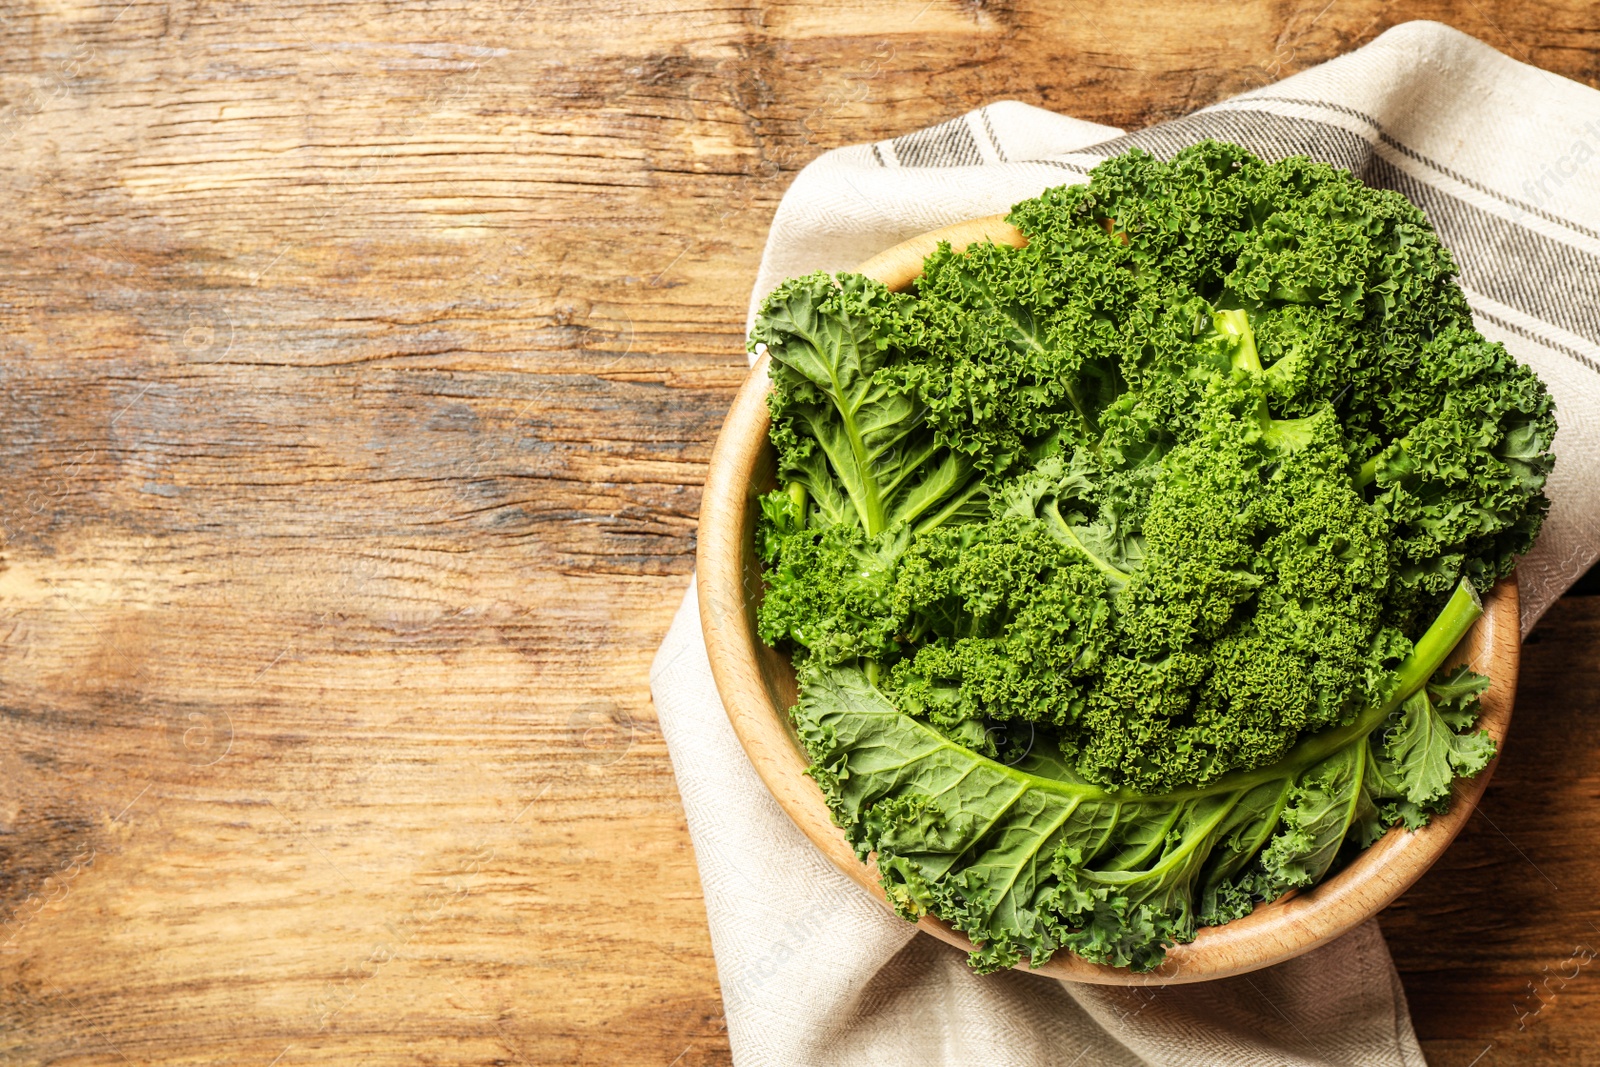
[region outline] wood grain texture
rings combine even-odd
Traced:
[[[0,9],[0,451],[0,1063],[727,1063],[720,998],[681,813],[644,676],[691,569],[700,484],[711,441],[743,376],[743,306],[775,203],[798,168],[827,147],[904,132],[1004,96],[1131,128],[1168,118],[1331,57],[1408,18],[1441,18],[1516,57],[1595,85],[1600,35],[1588,5],[1457,0],[1142,4],[996,2],[616,3],[238,4],[19,2]],[[1600,1063],[1600,981],[1592,967],[1550,992],[1575,945],[1599,943],[1595,702],[1600,603],[1562,603],[1527,652],[1516,726],[1486,803],[1446,858],[1384,921],[1435,1064]]]

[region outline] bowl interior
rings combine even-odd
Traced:
[[[759,495],[775,487],[775,456],[768,440],[767,362],[764,356],[753,368],[723,427],[711,463],[703,499],[697,560],[697,582],[703,632],[718,689],[733,728],[760,776],[792,820],[831,861],[888,907],[873,862],[861,863],[832,819],[818,788],[804,773],[809,763],[786,713],[796,699],[794,672],[786,656],[763,644],[756,631],[755,612],[764,585],[754,539]],[[1063,951],[1037,970],[1057,978],[1101,984],[1136,985],[1193,982],[1248,972],[1294,957],[1331,940],[1379,912],[1419,878],[1459,833],[1494,771],[1493,763],[1473,779],[1456,781],[1450,809],[1416,832],[1396,827],[1339,872],[1314,888],[1286,896],[1226,925],[1202,928],[1192,943],[1171,948],[1162,967],[1145,975],[1095,964]],[[1467,662],[1492,680],[1482,699],[1481,726],[1502,748],[1514,703],[1520,648],[1517,583],[1515,574],[1497,584],[1484,599],[1485,612],[1449,662]],[[943,240],[958,248],[982,239],[1021,245],[1025,238],[997,216],[958,224],[918,236],[871,259],[857,270],[897,290],[910,286],[920,274],[923,258]],[[930,915],[918,924],[942,940],[970,951],[968,938]]]

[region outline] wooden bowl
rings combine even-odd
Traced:
[[[796,700],[794,673],[788,658],[760,641],[754,617],[763,581],[754,541],[759,495],[775,487],[775,456],[768,440],[767,361],[764,356],[753,368],[724,425],[712,457],[702,504],[697,557],[698,595],[709,659],[726,712],[749,758],[775,798],[802,831],[837,866],[888,907],[874,863],[861,863],[832,819],[817,785],[804,773],[809,763],[786,713]],[[1036,971],[1056,978],[1097,984],[1138,985],[1196,982],[1248,972],[1287,960],[1330,941],[1378,913],[1414,883],[1443,852],[1468,820],[1494,769],[1493,762],[1472,780],[1457,780],[1450,809],[1414,833],[1397,826],[1338,873],[1317,886],[1257,907],[1252,914],[1220,926],[1201,928],[1193,942],[1169,949],[1163,967],[1145,974],[1092,963],[1063,950]],[[1468,662],[1492,680],[1482,699],[1481,726],[1503,747],[1513,705],[1520,654],[1518,590],[1515,575],[1498,583],[1484,599],[1485,612],[1449,662]],[[897,245],[856,269],[899,291],[920,277],[923,259],[943,239],[959,249],[984,239],[1021,246],[1026,238],[998,216],[941,228]],[[917,925],[952,945],[970,951],[970,940],[931,915]]]

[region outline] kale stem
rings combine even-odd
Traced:
[[[1439,668],[1483,612],[1482,600],[1470,580],[1463,578],[1436,620],[1416,643],[1412,653],[1402,664],[1400,670],[1401,683],[1396,695],[1385,706],[1385,712],[1391,710],[1420,689]]]
[[[793,502],[800,519],[802,528],[807,525],[808,493],[806,486],[798,481],[791,481],[787,486],[787,493]]]
[[[1375,482],[1379,455],[1374,455],[1363,463],[1353,478],[1354,487],[1359,490]]]
[[[1386,446],[1370,457],[1363,463],[1353,478],[1354,485],[1359,490],[1374,482],[1376,478],[1379,460],[1387,452],[1393,449],[1397,456],[1403,456],[1406,442],[1409,438],[1401,438],[1390,446]]]
[[[1218,331],[1235,340],[1234,367],[1260,376],[1263,369],[1247,312],[1241,309],[1230,309],[1216,312],[1213,318],[1214,324]]]

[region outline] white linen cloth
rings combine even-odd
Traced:
[[[1548,487],[1553,506],[1537,546],[1521,565],[1524,633],[1600,552],[1600,92],[1514,61],[1443,24],[1416,22],[1394,28],[1359,50],[1291,78],[1131,136],[1014,102],[998,102],[930,129],[826,153],[799,174],[778,207],[750,303],[752,317],[762,297],[784,278],[820,269],[848,269],[895,242],[948,223],[998,212],[1051,186],[1082,181],[1097,161],[1137,144],[1163,156],[1206,136],[1235,141],[1269,159],[1302,153],[1351,169],[1370,184],[1398,189],[1423,208],[1454,253],[1480,329],[1540,372],[1558,403],[1557,465]],[[1423,1065],[1391,956],[1374,921],[1306,956],[1254,974],[1193,985],[1138,990],[1071,984],[1013,970],[981,978],[968,971],[962,954],[896,918],[828,863],[787,819],[747,761],[725,717],[710,673],[691,589],[654,661],[652,692],[675,771],[700,872],[734,1060],[740,1067],[834,1065],[1076,1065]]]

